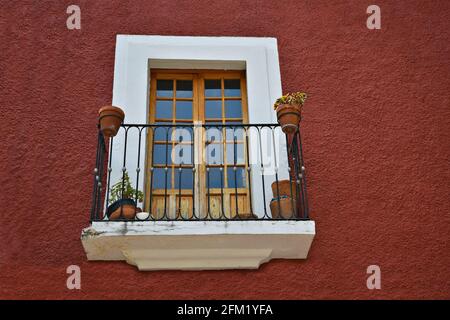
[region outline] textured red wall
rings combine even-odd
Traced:
[[[321,298],[450,298],[450,44],[450,1],[299,1],[86,1],[0,1],[0,84],[1,184],[0,298]],[[125,263],[87,262],[79,239],[81,229],[88,225],[96,139],[96,119],[98,107],[111,101],[116,34],[239,36],[269,36],[278,38],[282,80],[284,91],[302,89],[311,94],[305,108],[302,132],[309,183],[309,199],[318,232],[307,261],[272,261],[256,271],[164,272],[140,272]],[[71,291],[66,288],[66,267],[72,264],[80,265],[82,273],[82,291]],[[381,7],[383,30],[367,30],[366,25],[366,7],[374,3]],[[369,291],[366,287],[366,267],[378,263],[382,272],[382,290]],[[66,8],[71,3],[81,7],[81,30],[69,31],[66,27]]]

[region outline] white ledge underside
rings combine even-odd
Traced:
[[[124,260],[133,265],[137,266],[139,270],[190,270],[235,269],[256,269],[263,263],[275,258],[288,259],[305,259],[307,255],[315,234],[315,226],[314,221],[230,221],[226,222],[218,221],[187,221],[159,222],[94,222],[91,227],[82,231],[82,243],[89,260]]]

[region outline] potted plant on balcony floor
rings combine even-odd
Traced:
[[[301,117],[302,108],[307,97],[307,94],[303,92],[297,92],[293,93],[288,93],[277,99],[274,105],[274,109],[276,110],[277,114],[277,118],[283,132],[287,134],[293,133],[297,131],[298,127]]]
[[[296,199],[297,190],[296,187],[297,186],[295,180],[283,179],[285,180],[282,180],[274,181],[271,185],[273,196],[275,198],[282,196],[287,196]]]
[[[285,195],[271,199],[270,206],[271,211],[272,219],[285,219],[296,218],[295,209],[294,211],[295,206],[295,202],[293,201],[291,197]]]
[[[273,198],[270,203],[270,207],[273,219],[283,219],[296,218],[297,216],[295,211],[297,199],[297,187],[295,181],[291,181],[289,179],[285,180],[274,181],[271,186],[273,195]]]
[[[134,219],[137,213],[143,211],[136,205],[135,199],[137,194],[137,199],[140,204],[143,200],[143,192],[135,189],[132,186],[127,172],[125,170],[123,179],[120,179],[117,183],[112,186],[110,196],[111,194],[110,200],[111,198],[112,203],[107,209],[106,214],[110,220],[125,219]]]

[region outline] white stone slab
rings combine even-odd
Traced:
[[[129,222],[94,222],[91,227],[84,229],[81,236],[82,243],[89,260],[123,260],[138,267],[139,270],[209,270],[232,269],[256,269],[263,263],[275,258],[288,259],[306,259],[315,234],[315,221],[268,221],[183,221],[165,222],[161,221]]]

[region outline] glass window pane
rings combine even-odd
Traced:
[[[188,144],[175,144],[173,150],[172,160],[175,165],[184,164],[192,164],[192,145]]]
[[[242,108],[241,101],[239,100],[225,100],[225,117],[228,118],[242,118]]]
[[[175,189],[180,189],[180,179],[181,181],[181,189],[192,189],[193,185],[193,172],[191,168],[181,168],[183,169],[176,168],[174,172],[175,185]]]
[[[241,167],[237,167],[235,172],[234,169],[229,167],[228,166],[227,170],[228,188],[235,188],[233,187],[241,188],[245,188],[246,186],[246,179],[245,168]]]
[[[226,130],[226,137],[227,141],[228,141],[234,142],[234,138],[235,136],[237,141],[242,141],[244,138],[245,131],[244,127],[240,126],[235,126],[237,127],[227,127]],[[242,122],[228,122],[225,124],[229,125],[234,124],[238,125],[242,125]]]
[[[176,119],[192,119],[193,112],[192,111],[192,101],[176,101]]]
[[[176,83],[176,97],[187,98],[192,98],[193,83],[192,80],[177,80]]]
[[[157,80],[157,97],[172,97],[173,95],[173,80]]]
[[[218,142],[222,141],[222,135],[223,137],[222,130],[222,126],[217,127],[206,127],[206,138],[207,142]],[[221,125],[221,123],[210,122],[212,123],[207,123],[207,125],[219,124]]]
[[[236,160],[236,165],[243,164],[245,159],[244,150],[244,146],[245,145],[236,143],[237,144],[229,143],[227,145],[227,163],[232,166]]]
[[[153,155],[153,163],[156,164],[165,165],[166,163],[166,154],[167,156],[167,164],[171,164],[171,158],[172,145],[164,144],[154,144]]]
[[[225,96],[232,97],[237,97],[241,96],[240,83],[240,79],[225,79],[224,82],[224,92]]]
[[[173,141],[179,142],[183,142],[192,141],[193,139],[193,128],[188,126],[179,125],[173,129],[173,133],[172,137]]]
[[[223,171],[220,170],[220,168],[209,168],[209,172],[210,173],[206,172],[206,184],[207,188],[221,188],[222,185],[223,187],[224,182]]]
[[[154,139],[156,141],[170,141],[171,137],[171,127],[163,126],[165,124],[172,124],[168,122],[157,122],[157,126],[153,127]]]
[[[217,80],[205,80],[205,96],[208,97],[221,97],[221,80],[219,79]]]
[[[158,119],[171,119],[172,117],[172,101],[168,101],[158,100],[156,102],[156,108],[155,117]]]
[[[167,180],[166,177],[166,172],[164,168],[154,168],[153,172],[152,181],[153,189],[164,189],[166,185],[169,190],[171,187],[171,169],[167,169]]]
[[[206,163],[212,165],[216,165],[223,164],[223,144],[218,143],[216,144],[210,144],[206,146],[206,153],[205,157]]]
[[[205,103],[205,118],[209,119],[214,118],[222,118],[222,101],[220,100],[206,100]]]
[[[236,164],[244,164],[245,162],[244,144],[238,144],[228,143],[227,146],[227,164],[231,164],[231,165],[235,163],[235,150],[236,152]]]

